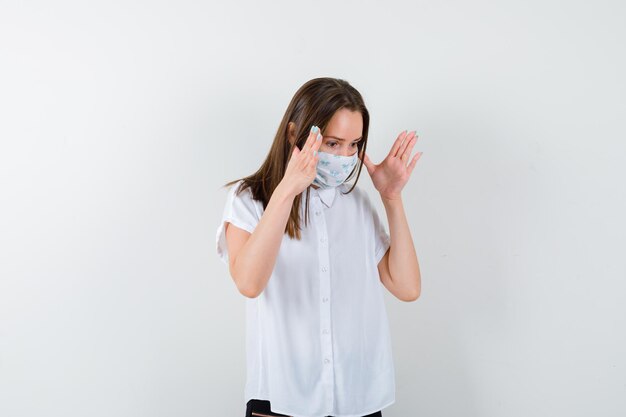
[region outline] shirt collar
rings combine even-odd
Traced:
[[[313,192],[317,193],[322,201],[327,207],[331,207],[339,190],[343,190],[345,185],[346,184],[341,184],[335,187],[321,188],[316,189],[312,187]]]

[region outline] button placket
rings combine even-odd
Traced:
[[[324,213],[321,206],[322,203],[320,199],[315,199],[315,213],[318,219],[316,222],[316,230],[319,238],[318,242],[318,255],[320,268],[319,273],[320,279],[319,283],[321,303],[320,304],[320,316],[321,350],[322,369],[321,376],[322,382],[326,390],[327,414],[332,414],[334,399],[334,373],[332,343],[331,324],[331,305],[329,301],[331,296],[330,263],[330,252],[328,242],[328,236]]]

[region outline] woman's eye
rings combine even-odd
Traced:
[[[338,142],[329,142],[325,144],[330,148],[332,148],[336,147],[337,143]],[[352,146],[354,148],[358,147],[359,143],[357,142],[353,142],[349,145]]]
[[[331,143],[327,143],[327,147],[328,146],[332,148],[334,148],[337,143],[333,142],[329,142]],[[351,144],[353,148],[357,147],[358,146],[358,142],[354,142]]]

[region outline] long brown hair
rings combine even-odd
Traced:
[[[357,143],[359,162],[347,178],[346,182],[356,175],[356,179],[352,187],[346,194],[352,192],[359,178],[363,164],[363,156],[366,150],[369,124],[369,113],[359,92],[345,80],[327,77],[322,77],[309,80],[299,88],[291,100],[281,121],[268,154],[262,165],[254,174],[226,183],[224,187],[232,185],[243,179],[239,192],[250,187],[254,199],[262,202],[265,210],[273,192],[284,176],[286,168],[295,145],[301,150],[308,137],[311,125],[317,125],[322,133],[336,111],[343,108],[361,113],[363,121],[362,139]],[[300,214],[301,194],[295,197],[285,231],[292,238],[301,239]],[[305,225],[308,225],[310,185],[306,191]],[[295,124],[295,140],[292,144],[288,137],[290,121]]]

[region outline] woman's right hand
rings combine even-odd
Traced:
[[[296,144],[294,148],[283,178],[280,183],[295,196],[301,193],[312,183],[316,176],[317,172],[317,165],[319,158],[316,151],[320,148],[322,141],[322,136],[317,126],[313,126],[307,139],[301,151]]]

